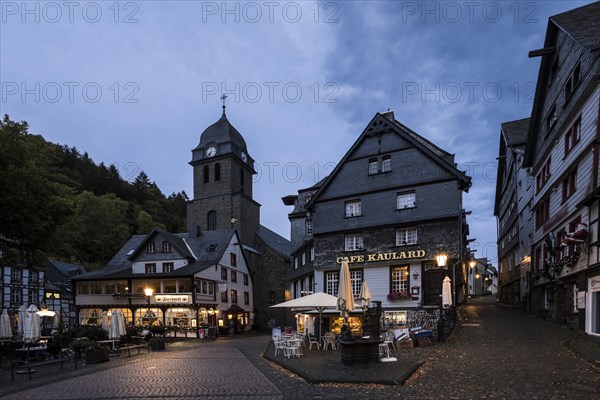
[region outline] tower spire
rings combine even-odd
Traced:
[[[225,103],[227,96],[226,94],[223,94],[220,99],[222,100],[222,106],[223,112],[223,116],[226,116],[225,110],[226,108]]]

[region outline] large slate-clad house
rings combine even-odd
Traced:
[[[529,273],[531,261],[531,246],[533,223],[531,215],[533,190],[533,181],[523,164],[525,146],[530,119],[526,118],[501,124],[496,191],[494,214],[497,218],[497,232],[499,275],[499,292],[498,297],[503,304],[518,304],[524,299],[529,290]]]
[[[381,114],[377,113],[329,176],[314,186],[282,199],[285,204],[295,206],[289,217],[291,224],[292,260],[290,272],[290,289],[294,298],[313,291],[336,294],[341,260],[347,256],[350,263],[354,295],[358,299],[362,279],[368,282],[373,300],[381,301],[388,320],[402,319],[403,310],[424,306],[438,307],[443,278],[447,275],[453,279],[456,301],[461,302],[464,289],[464,266],[468,229],[462,204],[462,193],[467,191],[471,183],[470,178],[456,168],[453,156],[395,120],[393,112],[389,111]],[[435,257],[440,254],[449,255],[448,268],[439,268]]]
[[[600,335],[600,253],[598,249],[600,203],[598,196],[600,192],[600,130],[599,125],[600,79],[600,31],[597,26],[600,19],[600,3],[596,2],[549,18],[543,49],[530,52],[530,57],[541,57],[537,84],[525,150],[524,165],[530,168],[534,180],[533,213],[534,224],[533,241],[531,304],[532,310],[571,327]]]
[[[106,267],[99,271],[77,278],[77,305],[80,323],[88,322],[98,313],[114,308],[122,308],[127,319],[137,324],[146,322],[143,317],[147,311],[147,300],[143,293],[147,284],[154,288],[150,309],[165,324],[177,324],[192,328],[202,324],[228,323],[229,317],[238,315],[240,324],[266,328],[269,320],[282,318],[282,310],[269,309],[270,305],[284,301],[290,248],[289,241],[260,224],[260,204],[253,199],[254,162],[248,151],[245,140],[227,118],[223,106],[223,116],[203,131],[199,144],[192,151],[192,165],[194,172],[194,198],[188,204],[188,233],[172,234],[157,228],[148,235],[135,235],[128,241]]]

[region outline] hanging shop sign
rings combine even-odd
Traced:
[[[218,284],[219,292],[226,292],[227,290],[227,283],[219,282]]]
[[[154,298],[156,303],[190,303],[190,299],[189,295],[155,295]]]
[[[373,262],[384,261],[388,261],[410,259],[423,258],[426,254],[425,250],[416,250],[412,251],[395,252],[381,253],[377,253],[367,254],[348,256],[341,256],[336,258],[336,263],[341,264],[344,259],[347,259],[350,264],[355,263]]]

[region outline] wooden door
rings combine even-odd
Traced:
[[[446,270],[440,269],[433,269],[425,272],[424,283],[423,287],[424,291],[424,305],[439,305],[442,288],[443,279],[447,274]]]

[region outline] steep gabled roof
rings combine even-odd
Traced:
[[[538,55],[542,56],[538,73],[537,81],[528,134],[524,159],[524,165],[529,167],[533,165],[539,125],[544,118],[542,114],[548,86],[548,81],[556,49],[556,42],[559,30],[569,36],[583,48],[590,52],[600,47],[600,31],[599,27],[600,15],[600,1],[581,7],[550,17],[547,27],[544,43],[544,48],[538,51],[530,52],[530,58]]]
[[[142,240],[132,254],[128,254],[128,259],[133,260],[141,251],[145,249],[149,240],[153,239],[153,237],[159,235],[165,240],[182,256],[189,259],[195,259],[194,255],[190,251],[190,250],[182,238],[177,235],[168,232],[160,228],[156,227]]]
[[[457,178],[461,184],[461,188],[467,192],[471,184],[471,178],[457,169],[455,165],[449,161],[453,156],[432,143],[393,118],[393,114],[389,112],[382,114],[378,112],[367,125],[365,129],[336,166],[330,175],[326,177],[323,183],[320,182],[320,187],[310,201],[306,206],[307,209],[311,207],[318,198],[332,181],[349,158],[360,145],[366,136],[373,133],[390,129],[414,146]]]
[[[192,275],[216,264],[221,260],[236,230],[228,229],[229,230],[206,231],[197,237],[189,238],[188,233],[168,234],[176,237],[184,245],[190,248],[186,251],[191,254],[190,249],[195,256],[188,265],[177,269],[169,273],[157,273],[152,275],[158,278],[163,277],[179,277]],[[99,270],[95,271],[73,278],[75,280],[116,279],[139,278],[141,274],[132,272],[131,263],[127,254],[132,250],[144,242],[146,238],[153,234],[154,230],[150,235],[136,235],[129,240],[119,251],[107,266]]]
[[[285,258],[290,258],[291,252],[291,242],[275,232],[269,229],[262,225],[260,225],[259,230],[257,234],[260,239],[275,252],[281,256]]]
[[[589,49],[600,47],[600,2],[596,2],[591,4],[574,9],[551,17],[550,20],[582,46]]]
[[[81,265],[63,262],[61,261],[49,259],[48,262],[50,264],[57,270],[67,278],[84,273],[85,273],[85,269]]]
[[[527,135],[529,126],[530,118],[523,118],[523,119],[507,122],[501,124],[502,134],[504,135],[507,147],[523,145],[526,143]]]

